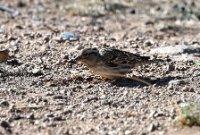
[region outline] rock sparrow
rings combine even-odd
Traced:
[[[96,48],[85,48],[87,49],[83,49],[80,53],[74,60],[79,63],[79,62],[85,65],[86,66],[96,74],[99,75],[104,78],[108,79],[127,78],[126,75],[127,73],[131,72],[131,69],[137,66],[145,63],[150,61],[150,58],[145,56],[142,56],[128,52],[112,48],[104,48],[99,50]],[[136,77],[132,77],[128,79],[130,79],[137,80],[135,81],[141,82],[147,85],[151,85],[150,83],[144,80],[140,79]]]

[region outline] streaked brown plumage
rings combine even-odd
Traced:
[[[137,66],[145,63],[150,61],[149,59],[151,58],[143,56],[142,56],[128,52],[112,48],[104,48],[99,50],[96,48],[87,48],[83,50],[82,50],[78,56],[74,59],[78,62],[80,62],[85,65],[96,74],[108,79],[115,79],[123,77],[127,78],[126,75],[127,73],[131,72],[131,69]],[[131,79],[141,82],[147,85],[151,85],[150,83],[144,80],[140,79],[136,77],[131,77]]]

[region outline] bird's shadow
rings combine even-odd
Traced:
[[[121,78],[117,80],[116,79],[113,83],[112,81],[112,84],[118,87],[143,87],[148,85],[143,84],[132,79],[125,78]],[[158,78],[154,80],[146,79],[144,80],[146,80],[152,84],[152,85],[163,86],[167,85],[169,81],[177,79],[182,79],[182,77],[173,77],[169,76],[169,77]]]

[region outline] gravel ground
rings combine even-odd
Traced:
[[[1,63],[0,68],[0,134],[46,134],[50,135],[61,134],[77,134],[130,135],[134,134],[138,135],[179,134],[188,133],[199,134],[199,128],[187,128],[187,133],[174,126],[174,121],[177,115],[177,108],[175,104],[186,103],[197,103],[200,99],[200,67],[194,66],[193,61],[199,60],[200,44],[200,26],[198,9],[199,5],[191,1],[183,2],[179,2],[152,0],[146,2],[136,1],[132,2],[124,1],[118,4],[107,1],[98,4],[84,2],[80,0],[78,6],[72,1],[65,2],[64,0],[55,1],[47,0],[28,0],[18,1],[0,1],[0,5],[16,10],[17,11],[0,11],[0,50],[9,49],[11,57],[6,63]],[[134,69],[133,74],[145,78],[155,85],[149,86],[144,86],[137,82],[124,79],[114,82],[106,81],[97,76],[95,76],[85,67],[81,65],[67,63],[67,61],[76,56],[79,51],[86,47],[113,47],[130,52],[153,57],[157,57],[166,61],[166,62],[155,65],[148,65]],[[172,50],[179,50],[174,52],[166,50],[169,48],[160,49],[167,51],[157,52],[151,50],[162,47],[175,46],[178,45],[179,48],[172,48]],[[179,11],[179,7],[186,9]],[[196,10],[190,13],[190,9]],[[84,8],[79,7],[81,4]]]

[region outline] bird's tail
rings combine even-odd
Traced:
[[[172,60],[168,59],[167,60],[161,59],[144,59],[146,60],[142,60],[139,64],[138,62],[136,66],[141,66],[146,65],[157,64],[155,65],[160,64],[165,64],[170,62]]]

